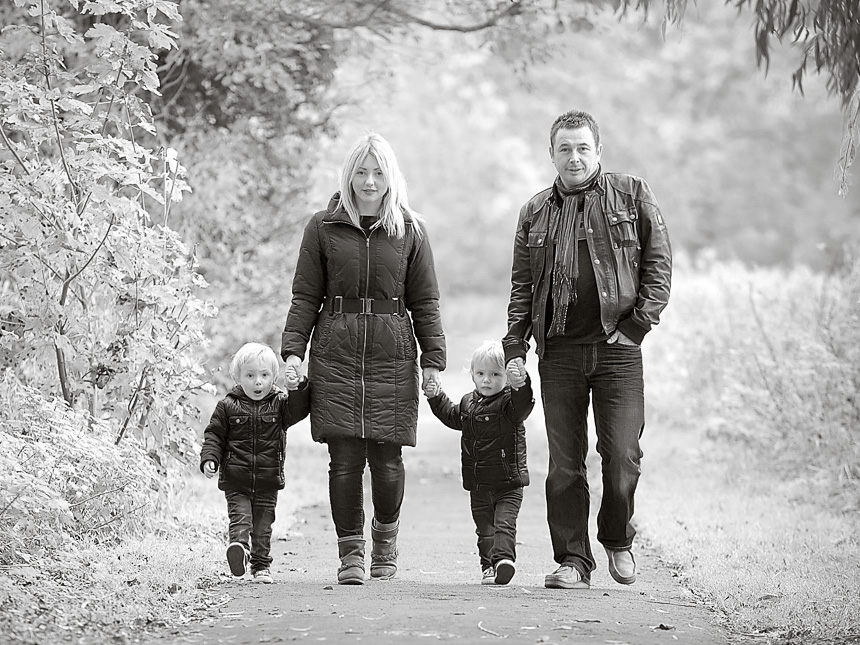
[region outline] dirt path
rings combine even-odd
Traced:
[[[299,510],[290,534],[274,543],[274,585],[255,584],[249,580],[224,583],[233,599],[202,625],[188,625],[181,635],[165,636],[154,642],[249,644],[295,641],[392,645],[446,641],[468,644],[503,640],[509,643],[600,643],[646,645],[670,643],[708,645],[728,642],[714,615],[683,589],[654,553],[640,545],[637,551],[641,577],[632,587],[617,585],[609,576],[601,546],[593,544],[600,568],[593,574],[591,590],[550,590],[543,587],[544,574],[554,569],[543,503],[544,473],[533,472],[533,485],[528,487],[518,525],[518,571],[509,586],[481,586],[473,526],[469,513],[468,494],[460,487],[457,434],[435,425],[435,419],[423,417],[419,448],[405,451],[408,481],[402,517],[400,570],[393,581],[368,581],[364,586],[339,586],[335,583],[336,543],[327,502]],[[531,442],[529,464],[535,472],[546,462],[545,447],[538,441]],[[325,486],[326,452],[318,446],[319,462],[312,472],[318,472],[317,488]]]

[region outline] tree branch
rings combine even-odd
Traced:
[[[22,168],[27,175],[30,175],[30,171],[19,156],[12,146],[11,142],[8,138],[2,126],[2,123],[0,123],[0,133],[6,146],[14,157],[17,162]]]
[[[65,286],[69,284],[77,278],[87,267],[93,260],[99,251],[105,243],[115,220],[115,213],[112,213],[111,217],[104,235],[102,239],[82,267],[73,274],[68,277],[65,281]]]
[[[380,12],[420,26],[439,31],[451,31],[463,33],[469,33],[484,30],[495,26],[504,20],[522,13],[526,6],[533,0],[513,0],[509,6],[488,16],[481,22],[469,25],[453,23],[442,23],[422,18],[396,6],[389,0],[384,0],[371,8],[365,16],[344,22],[333,22],[307,15],[292,13],[286,9],[285,3],[281,2],[281,8],[286,18],[317,27],[332,29],[353,29],[359,27],[367,27],[373,18]]]
[[[438,23],[420,18],[402,10],[392,7],[389,12],[413,23],[435,30],[442,31],[453,31],[463,33],[467,33],[479,31],[495,26],[500,22],[510,17],[516,16],[523,12],[525,3],[529,0],[514,0],[507,8],[487,17],[483,22],[471,25],[446,24]]]

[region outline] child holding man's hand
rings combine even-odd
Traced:
[[[533,409],[534,401],[530,380],[525,370],[505,374],[503,345],[496,341],[487,341],[472,354],[470,371],[475,388],[456,405],[449,400],[436,380],[425,382],[424,391],[433,412],[446,426],[462,432],[461,453],[463,486],[470,494],[472,515],[475,522],[483,584],[508,584],[515,572],[516,523],[523,496],[523,487],[529,483],[527,465],[524,421]]]

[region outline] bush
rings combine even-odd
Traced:
[[[117,446],[113,440],[113,434],[107,425],[90,419],[84,412],[70,409],[63,401],[47,400],[37,391],[22,384],[10,370],[5,370],[0,381],[0,563],[8,565],[46,556],[76,540],[86,539],[93,542],[120,541],[121,537],[140,534],[152,525],[164,486],[157,466],[134,437],[127,437]]]
[[[684,378],[665,377],[678,387],[673,397],[688,408],[688,418],[706,427],[709,434],[732,445],[743,444],[767,466],[789,479],[814,480],[837,494],[831,498],[839,507],[854,506],[860,501],[860,339],[860,259],[826,275],[800,267],[791,270],[748,268],[740,264],[700,258],[694,262],[683,258],[678,262],[673,289],[673,301],[666,313],[665,323],[681,350],[666,362],[669,370],[680,370]]]

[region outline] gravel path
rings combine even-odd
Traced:
[[[636,552],[640,570],[638,582],[630,586],[618,585],[610,578],[601,546],[592,544],[599,563],[590,590],[551,590],[543,588],[544,575],[555,568],[546,525],[543,494],[545,442],[530,440],[529,462],[534,484],[527,488],[518,526],[517,574],[508,586],[482,586],[467,492],[460,487],[458,435],[442,427],[431,415],[422,418],[419,448],[405,450],[407,481],[400,541],[400,569],[395,580],[369,581],[363,586],[337,586],[335,576],[338,563],[335,536],[326,501],[298,510],[292,527],[273,546],[275,584],[263,585],[246,580],[225,582],[224,589],[233,598],[210,619],[199,625],[188,625],[181,635],[165,636],[152,642],[248,644],[290,642],[368,643],[386,645],[447,641],[464,644],[496,642],[526,643],[659,645],[663,644],[708,645],[729,642],[715,615],[678,584],[670,569],[652,551],[639,544]],[[327,451],[319,445],[299,467],[314,480],[304,484],[318,491],[325,490]],[[291,442],[309,442],[304,431],[291,430]],[[530,437],[540,434],[539,423],[529,423]]]

